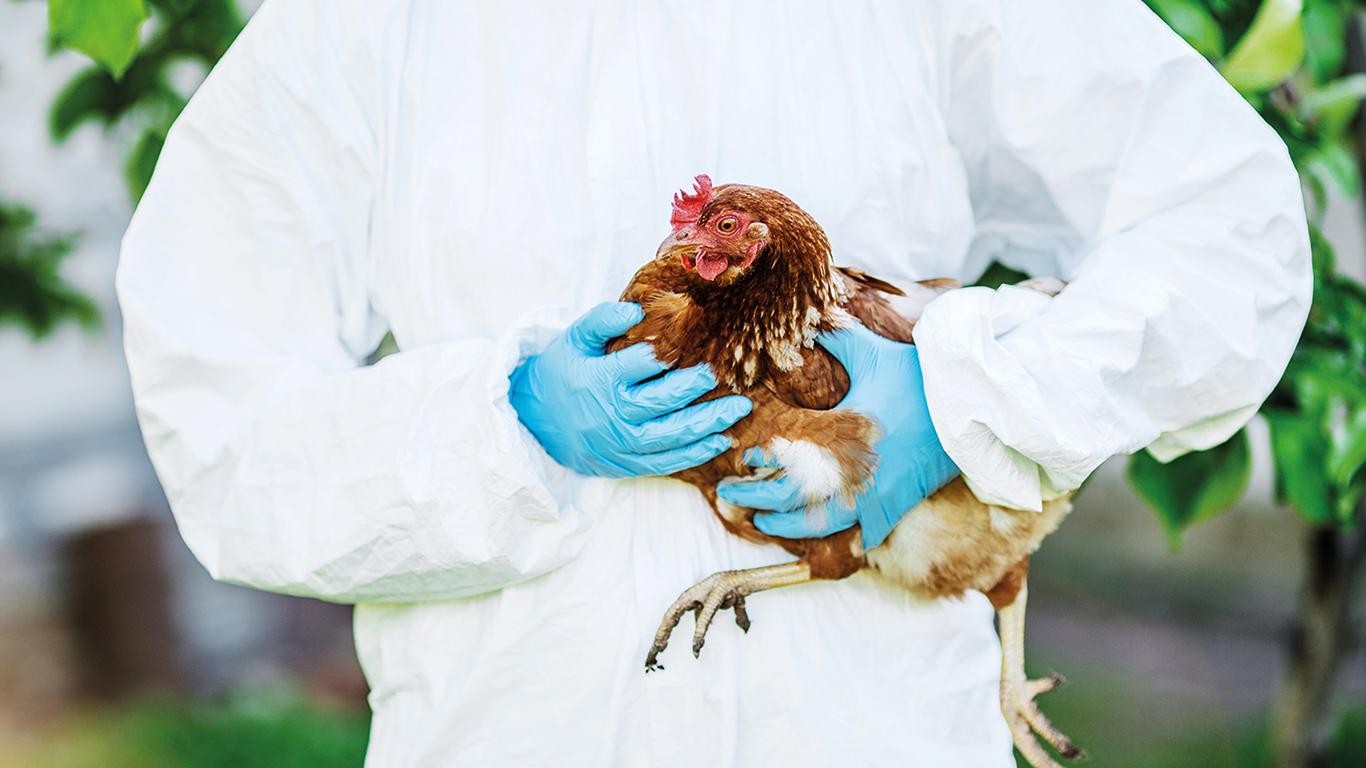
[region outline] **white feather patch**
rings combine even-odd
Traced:
[[[792,441],[782,438],[774,438],[769,447],[775,460],[783,469],[786,474],[796,480],[804,496],[813,501],[821,501],[840,491],[843,480],[840,465],[832,452],[811,442],[802,440]]]
[[[812,338],[815,333],[815,329],[821,319],[821,311],[815,307],[808,307],[802,320],[802,330],[805,338]]]
[[[940,295],[941,291],[916,283],[897,280],[888,280],[904,292],[905,296],[899,296],[884,294],[885,298],[897,313],[913,321],[918,321],[921,316],[926,305]]]
[[[1026,288],[1041,292],[1051,296],[1056,296],[1067,286],[1066,282],[1055,276],[1046,276],[1026,280],[1016,284],[1017,287]]]
[[[724,519],[737,526],[742,526],[746,521],[746,516],[744,508],[733,505],[719,497],[716,500],[719,514]]]
[[[828,319],[835,328],[840,329],[849,328],[859,322],[842,307],[833,307],[828,314]]]
[[[792,344],[786,342],[769,346],[770,356],[775,364],[780,370],[789,371],[801,367],[803,361],[797,347]]]

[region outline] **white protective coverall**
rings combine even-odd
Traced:
[[[983,596],[921,604],[870,576],[782,589],[752,597],[749,635],[722,617],[697,661],[680,639],[662,656],[666,671],[646,675],[642,663],[662,612],[683,589],[715,571],[785,562],[785,553],[729,537],[694,488],[667,478],[608,480],[579,476],[549,460],[507,403],[508,374],[593,304],[614,299],[668,230],[670,196],[700,174],[784,191],[826,227],[838,261],[893,279],[974,278],[992,260],[1072,282],[1057,299],[1021,289],[965,289],[934,300],[917,330],[931,412],[944,446],[984,500],[1037,510],[1044,494],[1075,487],[1106,457],[1153,444],[1162,456],[1221,442],[1250,416],[1278,379],[1307,313],[1311,276],[1300,187],[1283,145],[1213,69],[1135,0],[499,0],[268,0],[177,121],[125,240],[117,279],[139,417],[185,541],[216,578],[276,591],[357,603],[355,634],[375,713],[368,766],[1012,766],[1011,742],[996,703],[999,650]],[[362,363],[390,328],[402,351],[369,368]]]

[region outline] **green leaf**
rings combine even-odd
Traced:
[[[0,325],[15,324],[23,327],[34,341],[43,338],[63,322],[73,320],[89,330],[99,325],[99,311],[95,304],[63,279],[59,270],[60,262],[73,251],[77,235],[69,234],[48,238],[37,237],[33,232],[36,219],[31,210],[17,206],[7,206],[0,202]]]
[[[1313,346],[1306,348],[1302,346],[1294,355],[1285,375],[1292,381],[1302,410],[1317,410],[1325,412],[1332,406],[1341,405],[1354,409],[1366,406],[1366,379],[1348,350]]]
[[[121,78],[136,54],[139,43],[139,29],[150,13],[142,0],[48,0],[50,34],[60,44],[86,54],[110,72],[116,80]]]
[[[1344,342],[1349,356],[1347,364],[1358,369],[1366,366],[1366,288],[1347,277],[1327,273],[1315,286],[1314,305],[1311,310],[1311,329],[1339,338]]]
[[[1321,271],[1317,260],[1315,266],[1316,277],[1313,300],[1307,325],[1303,334],[1296,357],[1306,360],[1317,355],[1335,353],[1342,359],[1335,362],[1337,374],[1357,381],[1362,377],[1355,372],[1366,369],[1366,289],[1351,278],[1333,273],[1330,265]]]
[[[1330,450],[1328,456],[1326,470],[1336,485],[1344,489],[1351,485],[1353,479],[1366,463],[1366,408],[1357,408],[1350,412],[1332,431]]]
[[[1277,494],[1296,511],[1309,525],[1328,526],[1334,524],[1336,513],[1329,482],[1323,473],[1326,465],[1327,439],[1322,432],[1322,413],[1314,411],[1287,411],[1263,409],[1262,413],[1270,427],[1272,451],[1276,469]]]
[[[165,133],[155,129],[146,130],[126,162],[125,169],[125,180],[135,206],[139,202],[150,181],[165,140]]]
[[[185,16],[188,12],[201,2],[201,0],[149,0],[149,3],[158,10],[164,13],[170,20],[178,20]]]
[[[1339,498],[1337,506],[1337,521],[1340,526],[1350,529],[1355,526],[1360,501],[1366,493],[1366,470],[1359,473],[1343,491]]]
[[[1361,182],[1359,168],[1351,152],[1339,141],[1326,141],[1310,153],[1305,162],[1305,166],[1309,172],[1333,183],[1345,198],[1355,198]]]
[[[1308,227],[1311,245],[1312,268],[1316,277],[1321,275],[1330,274],[1335,270],[1336,260],[1335,250],[1318,225],[1312,224]]]
[[[1029,275],[1025,273],[1006,266],[998,261],[993,261],[973,285],[996,289],[1005,284],[1013,284],[1029,279]]]
[[[70,81],[54,101],[49,117],[49,133],[55,141],[63,141],[80,124],[89,120],[98,120],[107,126],[116,119],[120,110],[117,85],[109,73],[98,67],[91,67],[83,71]]]
[[[1196,0],[1150,0],[1150,4],[1164,21],[1198,52],[1211,61],[1217,60],[1224,55],[1224,39],[1222,29],[1206,7]]]
[[[368,359],[368,364],[374,364],[388,356],[400,351],[394,338],[392,332],[387,332],[374,352],[372,352]]]
[[[1326,213],[1328,200],[1326,183],[1319,176],[1311,173],[1302,173],[1301,178],[1308,190],[1313,206],[1310,212],[1309,221],[1310,227],[1315,227],[1321,224],[1323,218]]]
[[[1241,92],[1253,92],[1269,90],[1290,77],[1298,68],[1304,56],[1304,34],[1300,19],[1302,0],[1264,0],[1259,8],[1250,28],[1238,42],[1220,68],[1226,80]]]
[[[1349,11],[1345,6],[1332,0],[1305,0],[1301,20],[1305,38],[1305,65],[1316,82],[1326,82],[1342,70],[1346,57],[1346,15]]]
[[[67,84],[54,102],[49,117],[49,128],[54,140],[61,141],[84,121],[96,120],[109,127],[135,110],[140,114],[142,123],[163,122],[167,126],[184,105],[184,100],[167,85],[164,70],[175,59],[162,46],[151,45],[140,52],[121,80],[115,81],[112,75],[98,67],[91,67],[78,74]]]
[[[169,35],[177,49],[200,57],[209,67],[220,58],[244,26],[244,22],[233,0],[198,0],[186,4],[187,8],[178,12],[180,16],[167,29],[174,34]]]
[[[1174,550],[1179,549],[1182,531],[1190,526],[1216,516],[1235,504],[1246,488],[1250,466],[1248,442],[1245,432],[1241,430],[1226,442],[1209,450],[1190,452],[1164,465],[1145,450],[1131,456],[1127,469],[1130,481],[1141,497],[1154,509],[1166,532],[1169,546]]]
[[[1317,120],[1320,134],[1335,139],[1341,137],[1366,95],[1366,74],[1356,74],[1332,81],[1320,87],[1308,90],[1302,95],[1299,105],[1300,118],[1306,122]]]

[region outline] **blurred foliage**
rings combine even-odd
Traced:
[[[29,209],[0,202],[0,326],[11,324],[20,326],[35,340],[45,337],[64,321],[75,321],[89,330],[99,326],[100,315],[97,306],[62,278],[59,271],[60,262],[73,251],[77,237],[71,233],[43,238],[35,233],[36,216]]]
[[[1072,673],[1071,682],[1048,696],[1044,705],[1051,720],[1089,752],[1084,764],[1104,768],[1274,768],[1276,760],[1264,716],[1252,714],[1230,719],[1221,704],[1197,692],[1145,686],[1142,682],[1104,666],[1087,667],[1074,658],[1064,663]],[[1359,703],[1344,710],[1335,722],[1319,768],[1360,768],[1366,765],[1366,704]],[[1029,662],[1031,677],[1045,676],[1050,668]],[[1016,757],[1018,768],[1030,768],[1018,751]]]
[[[366,365],[373,365],[377,363],[381,360],[399,351],[396,341],[393,336],[392,332],[387,332],[376,349],[367,359]]]
[[[124,174],[130,197],[136,203],[146,189],[170,126],[188,101],[174,89],[172,70],[188,64],[207,72],[221,57],[245,24],[233,0],[48,0],[49,41],[52,48],[67,47],[85,54],[97,63],[77,74],[57,96],[49,114],[49,132],[59,144],[84,122],[96,121],[108,128],[126,122],[137,125],[136,136],[125,161]],[[73,234],[41,240],[32,235],[34,214],[25,208],[0,206],[0,323],[23,326],[35,340],[43,338],[64,320],[72,319],[89,329],[98,325],[99,313],[94,303],[61,278],[57,266],[75,245]],[[144,35],[144,23],[151,19],[150,34]]]
[[[1179,549],[1181,532],[1187,527],[1219,515],[1238,501],[1246,486],[1250,470],[1248,439],[1241,429],[1233,438],[1212,450],[1189,453],[1164,465],[1145,452],[1134,455],[1128,466],[1130,480],[1141,497],[1154,508],[1166,511],[1160,516],[1170,549]]]
[[[1330,738],[1328,752],[1327,768],[1347,768],[1355,766],[1366,766],[1366,707],[1359,706],[1345,712],[1339,720]]]
[[[253,697],[219,704],[178,700],[140,703],[125,710],[87,716],[30,750],[0,756],[0,768],[109,768],[113,766],[145,768],[361,768],[368,740],[369,719],[366,713],[322,709],[289,692],[270,692]]]
[[[1366,92],[1366,74],[1347,73],[1347,27],[1363,4],[1357,0],[1146,0],[1150,7],[1221,71],[1285,142],[1314,204],[1309,208],[1315,295],[1307,324],[1285,374],[1261,410],[1270,427],[1278,497],[1310,525],[1353,527],[1366,483],[1366,287],[1336,272],[1332,248],[1319,229],[1330,185],[1351,199],[1360,189],[1360,153],[1351,130]],[[1250,459],[1243,431],[1222,446],[1162,464],[1145,452],[1132,457],[1128,475],[1139,494],[1154,508],[1175,547],[1183,528],[1214,516],[1235,504],[1245,487]]]
[[[233,0],[48,0],[49,41],[53,48],[67,47],[91,57],[97,64],[80,72],[65,86],[50,109],[49,130],[54,140],[61,143],[82,123],[95,120],[108,128],[127,121],[139,127],[125,163],[124,174],[129,193],[135,204],[146,189],[170,126],[187,102],[174,88],[171,75],[174,67],[198,64],[206,73],[221,57],[245,24]],[[30,210],[0,204],[0,324],[20,324],[36,340],[45,337],[61,322],[73,319],[88,329],[99,325],[97,306],[60,277],[58,266],[74,247],[74,234],[42,239],[33,235],[34,215]],[[144,38],[144,23],[150,18],[152,32]]]
[[[143,0],[48,0],[48,12],[50,36],[54,44],[83,52],[109,70],[115,79],[121,78],[137,51],[139,29],[149,15]]]
[[[1276,87],[1294,73],[1304,59],[1305,37],[1300,20],[1302,9],[1301,0],[1263,0],[1250,25],[1220,65],[1221,72],[1229,83],[1243,93],[1257,93]],[[1233,2],[1210,2],[1210,11],[1221,5],[1227,9],[1237,4]],[[1211,15],[1217,23],[1219,17]]]
[[[1366,287],[1335,273],[1331,249],[1320,235],[1315,237],[1315,300],[1303,336],[1280,383],[1262,410],[1271,428],[1273,454],[1277,464],[1277,491],[1310,525],[1351,527],[1355,525],[1358,507],[1366,486],[1366,372]]]
[[[282,709],[217,708],[204,706],[181,707],[163,706],[136,711],[130,718],[131,745],[134,753],[144,756],[146,764],[168,768],[298,768],[304,766],[319,768],[359,767],[363,764],[368,738],[368,719],[362,715],[322,712],[297,703]]]
[[[973,285],[987,287],[994,290],[1005,284],[1015,284],[1029,279],[1029,275],[1021,271],[1008,267],[997,261],[993,261]]]
[[[97,63],[74,76],[55,100],[49,116],[49,131],[58,143],[86,121],[97,121],[109,128],[126,120],[138,126],[138,135],[125,162],[125,178],[131,199],[136,203],[146,188],[170,127],[189,98],[175,90],[171,74],[178,66],[197,66],[205,73],[215,65],[244,26],[244,20],[234,0],[148,0],[151,32],[142,43],[141,19],[133,23],[136,5],[147,19],[142,0],[53,0],[49,13],[50,35],[55,44],[76,49],[92,57]]]

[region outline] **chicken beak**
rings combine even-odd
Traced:
[[[686,249],[696,244],[687,241],[690,234],[687,230],[670,233],[661,243],[656,252],[655,261],[666,260]]]

